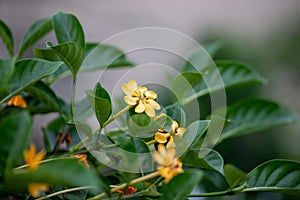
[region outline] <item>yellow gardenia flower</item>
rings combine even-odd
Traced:
[[[8,102],[8,106],[13,106],[17,107],[26,108],[27,106],[27,104],[23,97],[20,95],[15,95],[17,96],[13,96]]]
[[[30,144],[30,145],[29,149],[24,151],[23,154],[25,163],[27,164],[29,169],[34,170],[37,168],[40,162],[44,158],[46,153],[45,151],[41,151],[38,153],[36,153],[36,148],[34,144]]]
[[[166,183],[167,183],[175,176],[183,172],[182,165],[181,161],[176,157],[176,153],[175,148],[164,148],[166,147],[162,144],[159,144],[158,147],[158,151],[154,152],[153,155],[154,160],[158,163],[158,165],[157,170],[160,175],[160,176],[164,177]]]
[[[29,193],[32,197],[36,198],[40,196],[40,192],[44,191],[48,191],[49,189],[49,185],[45,183],[31,183],[29,184],[28,185],[28,189]]]
[[[158,132],[156,132],[154,137],[155,141],[161,144],[163,144],[167,143],[168,146],[171,139],[173,142],[173,136],[169,133],[163,129],[159,129]],[[171,133],[179,137],[182,137],[186,130],[185,128],[179,127],[178,123],[174,120],[173,119],[171,129]]]
[[[146,87],[142,86],[138,86],[136,81],[134,80],[130,80],[127,84],[123,84],[122,87],[123,92],[128,96],[124,96],[124,100],[127,104],[132,105],[136,105],[135,110],[136,113],[140,113],[145,112],[148,116],[153,117],[155,116],[155,110],[160,110],[160,105],[154,100],[157,98],[157,94],[153,91],[148,90]]]

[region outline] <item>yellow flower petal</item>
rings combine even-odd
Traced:
[[[170,133],[166,133],[156,132],[154,137],[155,141],[157,141],[159,143],[166,143],[167,142],[169,137],[170,137]]]
[[[45,156],[46,152],[42,151],[36,154],[36,148],[34,144],[30,144],[29,150],[25,150],[23,153],[25,163],[27,164],[29,169],[34,170],[37,168],[41,160],[43,160],[44,156]]]
[[[152,99],[156,99],[157,97],[157,93],[156,93],[153,91],[145,91],[145,94],[146,98]]]
[[[127,83],[129,84],[123,84],[122,87],[123,92],[127,95],[130,96],[134,93],[137,88],[137,84],[135,80],[131,80]]]
[[[174,142],[173,136],[170,136],[170,138],[166,146],[167,149],[172,149],[170,148],[175,149],[176,146]]]
[[[146,107],[143,103],[143,101],[141,100],[139,100],[139,104],[135,107],[135,112],[137,113],[141,113],[145,111]]]
[[[49,189],[49,185],[45,183],[30,183],[28,186],[28,190],[30,195],[35,198],[39,197],[40,196],[40,192],[44,191],[48,191]]]
[[[159,110],[160,109],[160,105],[155,101],[151,99],[149,99],[145,101],[152,106],[155,110]]]
[[[156,114],[154,109],[152,105],[148,104],[144,104],[146,105],[146,107],[145,111],[147,115],[151,117],[155,117]]]
[[[176,133],[176,129],[178,128],[178,123],[174,120],[173,119],[171,129],[172,133]]]
[[[20,95],[17,95],[13,97],[8,101],[8,106],[13,106],[17,107],[26,108],[27,106],[27,104],[24,98]]]
[[[175,136],[182,137],[186,130],[187,129],[181,127],[177,129],[175,134],[177,135]]]
[[[136,97],[124,96],[124,100],[127,104],[132,105],[136,105],[139,100],[140,99]]]

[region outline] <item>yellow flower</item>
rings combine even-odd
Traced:
[[[172,178],[178,174],[183,172],[182,165],[181,161],[176,157],[176,153],[175,148],[165,148],[163,144],[159,144],[158,147],[158,151],[154,152],[153,155],[154,160],[158,163],[158,165],[157,170],[160,175],[160,176],[164,177],[166,183],[168,183]]]
[[[89,165],[87,161],[87,157],[86,154],[74,154],[76,155],[72,155],[71,157],[79,159],[79,161],[83,163],[86,167],[89,167]]]
[[[29,169],[34,170],[38,167],[40,161],[43,160],[44,157],[46,153],[45,151],[41,151],[38,153],[36,153],[36,148],[34,144],[30,144],[30,145],[29,149],[24,151],[23,154],[25,163],[28,165]]]
[[[45,183],[31,183],[29,184],[28,185],[28,189],[29,193],[32,197],[36,198],[40,196],[40,192],[43,191],[48,191],[49,189],[49,185]]]
[[[8,102],[8,106],[13,106],[17,107],[26,108],[27,106],[27,104],[23,97],[20,95],[15,95],[17,96],[13,96]]]
[[[157,98],[157,94],[153,91],[148,90],[146,87],[142,86],[138,86],[136,81],[132,80],[130,80],[127,84],[123,84],[122,87],[123,92],[128,96],[124,96],[124,100],[127,104],[132,105],[136,105],[135,110],[136,113],[140,113],[145,112],[148,116],[153,117],[155,116],[155,110],[160,110],[160,105],[154,100]]]
[[[159,129],[158,132],[155,133],[154,137],[155,141],[161,144],[163,144],[167,143],[167,147],[169,145],[174,145],[169,143],[172,139],[172,144],[173,142],[173,136],[169,133],[163,129]],[[182,136],[186,130],[185,128],[179,127],[177,122],[174,119],[172,122],[171,129],[171,133],[179,137],[183,137]]]

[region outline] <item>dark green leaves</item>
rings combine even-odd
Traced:
[[[89,93],[88,94],[88,99],[90,102],[91,107],[92,107],[95,112],[96,116],[101,127],[103,127],[104,124],[108,119],[111,114],[112,110],[111,100],[109,95],[107,91],[99,84],[101,83],[97,83],[94,90],[93,94]]]
[[[47,44],[51,49],[55,51],[57,55],[61,58],[68,67],[72,73],[74,77],[75,77],[83,61],[84,57],[84,51],[82,47],[79,43],[75,42],[70,42],[61,44],[56,46],[52,46],[52,44],[48,42]]]
[[[36,21],[27,31],[23,37],[21,43],[18,55],[20,58],[26,50],[32,45],[45,35],[52,30],[52,25],[51,18],[44,18]]]
[[[273,160],[265,163],[259,166],[254,169],[248,174],[248,178],[247,182],[249,188],[245,189],[245,191],[269,191],[285,193],[291,193],[300,194],[300,163],[295,161],[285,160]]]
[[[200,72],[190,72],[181,74],[177,76],[174,80],[175,89],[180,90],[175,94],[179,94],[183,92],[186,94],[193,89],[193,94],[183,100],[184,104],[188,103],[193,100],[200,97],[215,91],[222,89],[246,84],[259,83],[264,83],[265,81],[259,74],[245,65],[236,62],[228,61],[216,61],[215,64],[211,64],[207,66],[202,68]],[[200,73],[201,77],[198,77]],[[186,88],[181,88],[184,86]]]
[[[9,54],[9,56],[11,56],[12,57],[14,53],[13,49],[14,47],[13,36],[8,26],[1,20],[0,21],[0,37],[5,45],[7,50]]]
[[[0,143],[0,177],[2,176],[14,167],[20,163],[24,148],[25,148],[29,141],[32,122],[30,115],[25,111],[19,111],[21,112],[16,112],[4,117],[0,119],[1,138]]]
[[[162,193],[162,200],[179,200],[186,199],[189,194],[191,193],[194,188],[201,180],[203,175],[201,171],[191,170],[185,170],[183,174],[179,174],[172,179],[168,184],[164,186]]]
[[[15,65],[15,69],[11,79],[10,79],[8,88],[7,89],[9,93],[4,99],[2,99],[0,103],[2,103],[8,100],[18,93],[37,82],[39,80],[55,72],[63,63],[61,62],[51,62],[43,60],[37,59],[26,59],[18,61]]]
[[[286,108],[275,103],[270,101],[259,99],[248,99],[239,102],[233,105],[228,107],[227,114],[226,118],[230,121],[229,125],[224,129],[219,139],[219,143],[220,142],[230,137],[237,136],[262,130],[280,125],[286,124],[294,121],[294,117],[293,113]]]
[[[59,44],[69,42],[75,42],[79,43],[83,50],[84,48],[85,50],[85,40],[84,33],[79,21],[78,20],[75,16],[71,14],[67,14],[62,12],[57,12],[52,18],[53,26],[56,37]]]

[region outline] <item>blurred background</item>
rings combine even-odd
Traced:
[[[249,1],[233,0],[221,1],[213,0],[209,1],[193,0],[180,1],[176,0],[154,1],[142,1],[138,0],[124,1],[112,0],[108,1],[90,0],[86,1],[74,0],[70,1],[54,0],[49,1],[35,0],[0,0],[0,17],[12,30],[16,44],[19,44],[22,36],[33,22],[40,18],[51,16],[59,10],[77,15],[84,29],[87,41],[100,42],[115,34],[129,29],[143,27],[160,27],[173,29],[183,33],[195,39],[201,44],[219,39],[225,47],[216,55],[216,59],[231,59],[238,60],[254,68],[269,81],[265,86],[248,86],[242,89],[239,88],[228,90],[228,103],[253,95],[274,100],[288,107],[296,113],[300,113],[300,94],[299,90],[300,82],[300,0],[257,0]],[[216,148],[224,157],[225,163],[232,163],[246,171],[267,160],[275,158],[295,159],[300,160],[299,142],[300,138],[300,120],[290,125],[272,129],[268,131],[236,138],[226,141]],[[55,84],[54,88],[60,97],[67,99],[71,96],[71,80],[67,78]],[[42,116],[35,120],[36,133],[34,140],[38,141],[42,134],[39,127],[46,123],[46,118]],[[0,57],[2,58],[7,56],[1,42]],[[271,194],[272,199],[294,198]],[[41,42],[39,46],[44,47],[44,41],[53,39],[51,34]],[[245,195],[236,197],[238,199],[251,199]],[[255,196],[255,199],[267,199],[263,195]],[[31,54],[30,50],[27,55]]]

